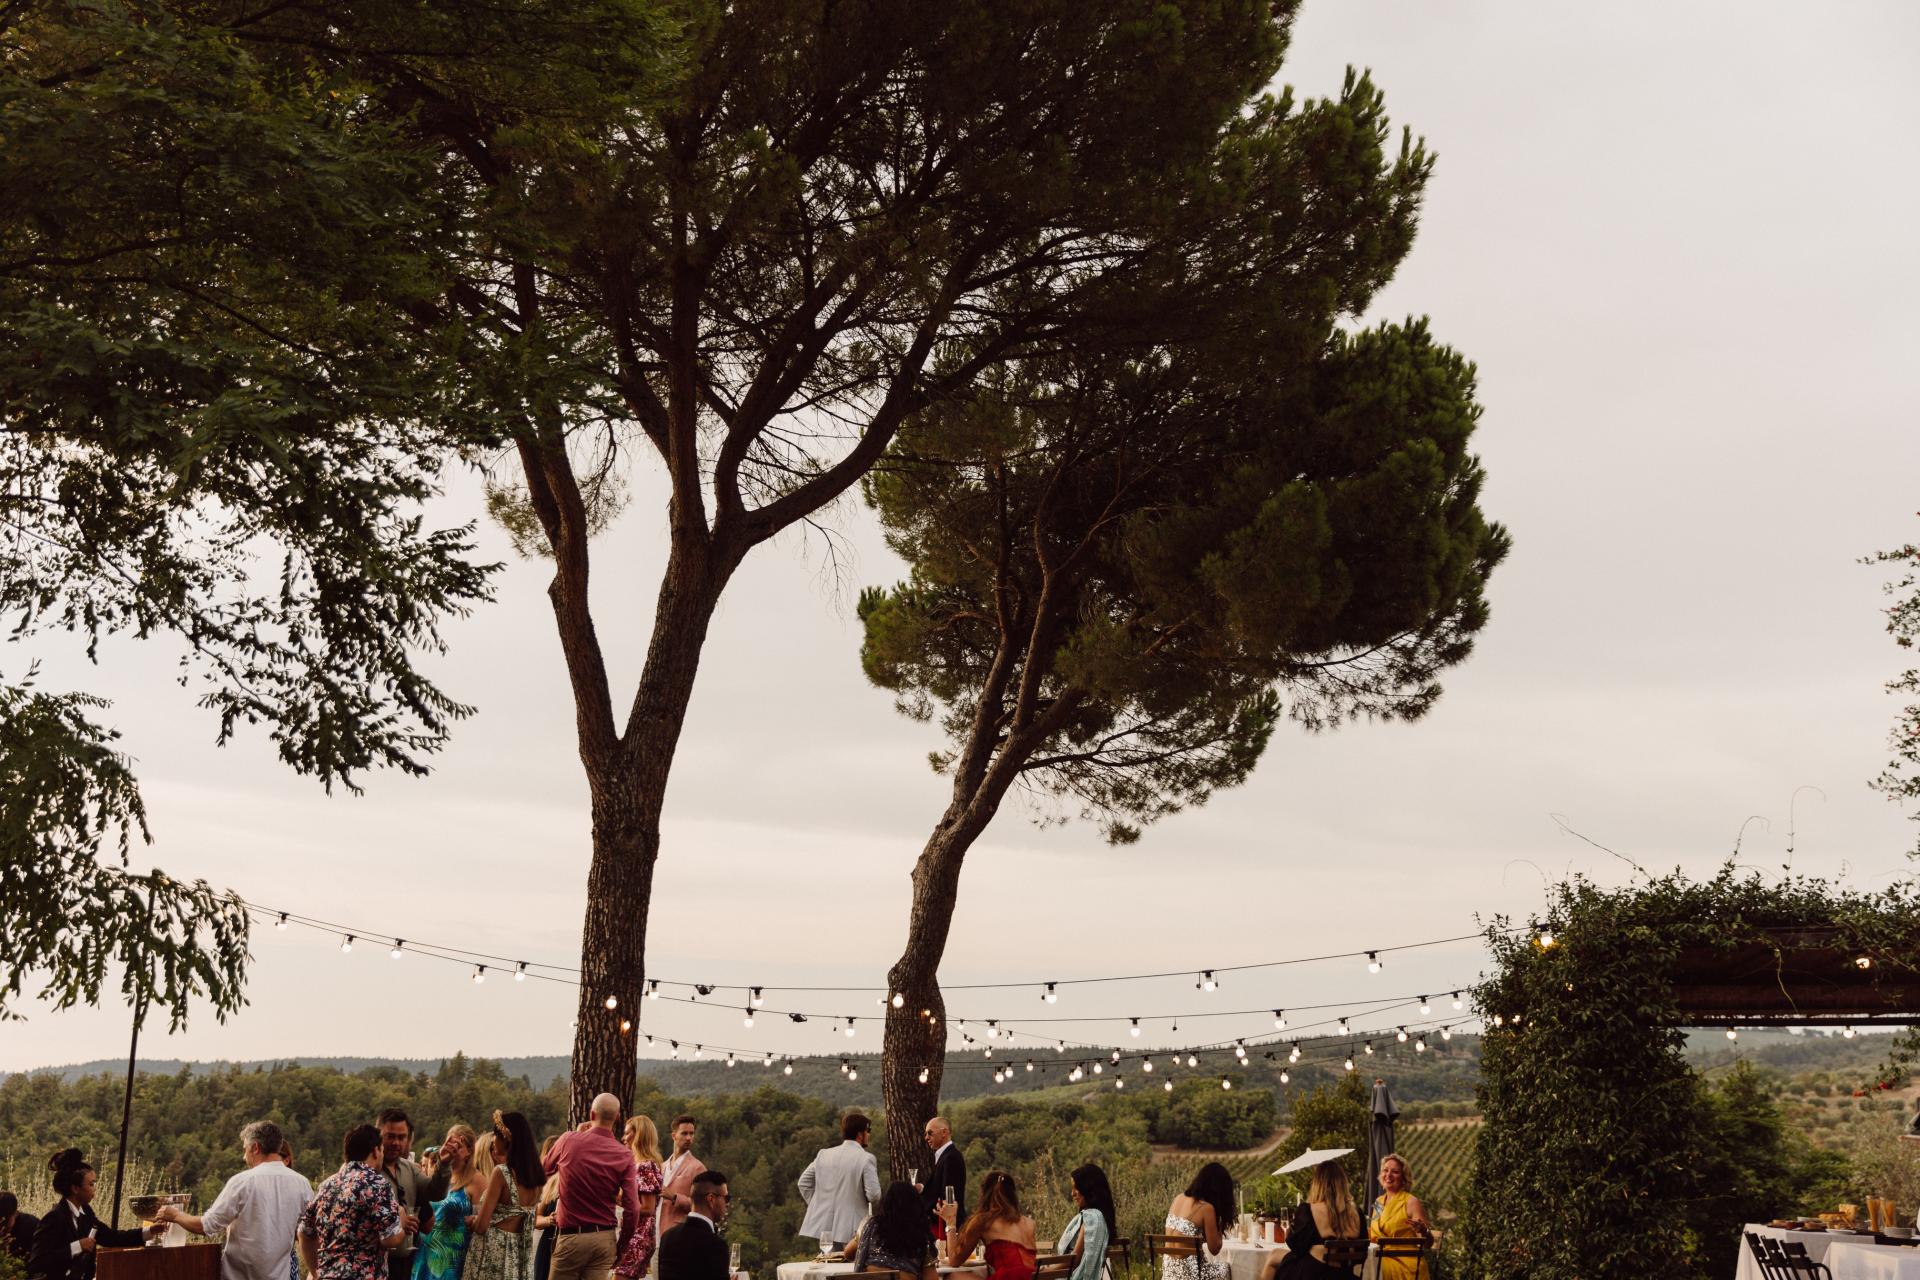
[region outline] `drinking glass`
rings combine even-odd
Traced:
[[[737,1273],[741,1268],[741,1245],[736,1242],[729,1245],[729,1267],[730,1273]]]
[[[918,1185],[918,1169],[910,1169],[907,1180],[910,1185]]]

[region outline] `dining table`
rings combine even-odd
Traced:
[[[1831,1272],[1834,1280],[1920,1280],[1920,1247],[1874,1243],[1868,1238],[1839,1237],[1829,1244],[1821,1260]]]
[[[857,1270],[852,1261],[822,1261],[814,1258],[781,1263],[776,1268],[777,1280],[827,1280],[831,1277],[843,1276]],[[984,1261],[962,1267],[938,1267],[941,1276],[984,1277],[990,1273],[990,1269]]]
[[[1746,1232],[1785,1242],[1794,1242],[1803,1245],[1812,1261],[1823,1262],[1828,1247],[1837,1241],[1848,1238],[1824,1231],[1798,1231],[1771,1227],[1764,1224],[1749,1223],[1744,1226],[1735,1280],[1764,1280],[1764,1276],[1745,1238]]]
[[[1230,1280],[1259,1280],[1262,1268],[1268,1257],[1276,1254],[1284,1256],[1286,1249],[1284,1242],[1269,1243],[1257,1240],[1240,1240],[1228,1238],[1223,1240],[1220,1251],[1213,1255],[1225,1268]]]

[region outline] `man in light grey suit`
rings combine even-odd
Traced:
[[[798,1234],[818,1239],[824,1251],[837,1252],[854,1238],[862,1222],[881,1195],[876,1158],[866,1150],[871,1138],[871,1120],[858,1112],[847,1114],[842,1123],[843,1141],[839,1146],[822,1150],[800,1176],[797,1187],[808,1208]]]

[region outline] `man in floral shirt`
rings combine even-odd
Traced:
[[[362,1124],[347,1132],[344,1145],[345,1165],[321,1185],[301,1217],[299,1240],[301,1254],[312,1280],[386,1280],[388,1267],[386,1251],[405,1239],[398,1206],[390,1183],[381,1170],[380,1134],[372,1125]]]

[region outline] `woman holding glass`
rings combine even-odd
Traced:
[[[990,1272],[989,1280],[1032,1280],[1038,1246],[1033,1220],[1021,1211],[1013,1178],[1004,1172],[993,1171],[983,1179],[979,1206],[967,1222],[956,1230],[958,1207],[954,1201],[942,1201],[939,1212],[947,1232],[942,1242],[944,1266],[962,1266],[976,1246],[982,1246]]]

